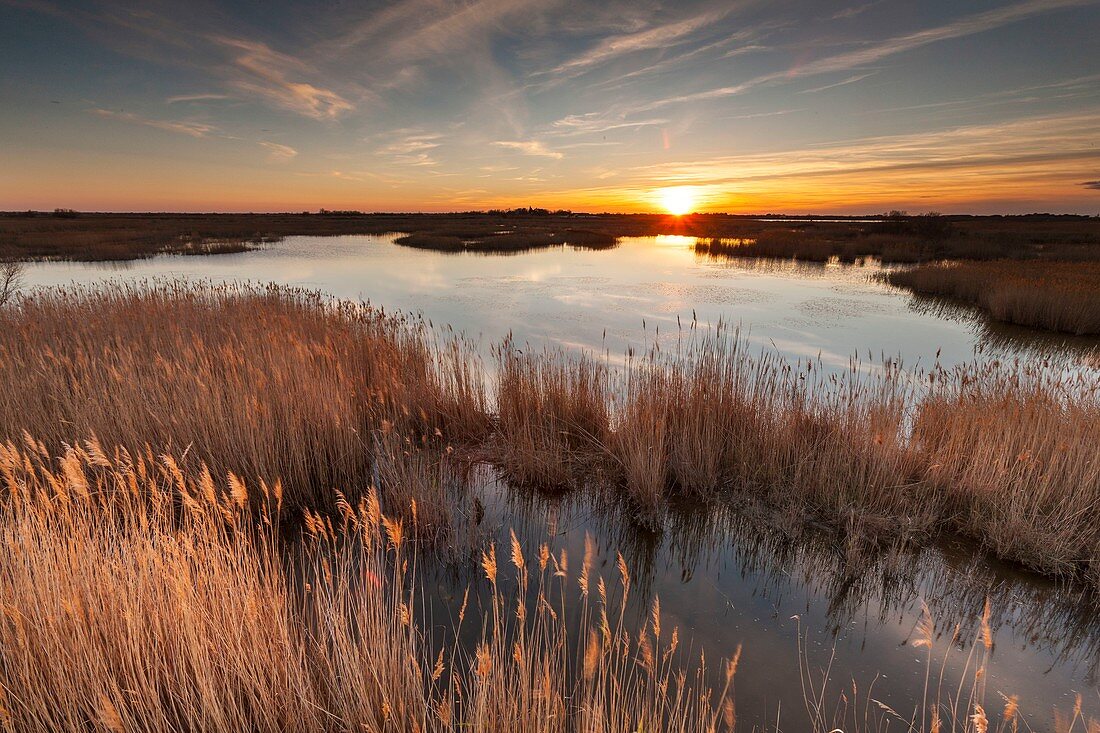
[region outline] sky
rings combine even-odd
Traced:
[[[0,210],[72,208],[105,211],[298,211],[322,208],[373,211],[449,211],[532,206],[590,211],[660,211],[672,188],[678,203],[699,211],[865,214],[895,209],[952,213],[1100,212],[1100,0],[749,0],[657,2],[652,0],[437,0],[294,2],[287,0],[92,2],[0,0]]]

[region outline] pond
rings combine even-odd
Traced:
[[[555,498],[531,497],[512,490],[483,468],[472,486],[486,510],[477,541],[506,542],[513,528],[530,554],[544,541],[579,560],[588,534],[593,538],[605,575],[612,575],[617,552],[622,554],[636,580],[629,612],[641,618],[658,595],[668,624],[679,625],[683,638],[715,660],[742,644],[744,651],[737,679],[738,716],[744,725],[799,730],[807,724],[800,663],[816,670],[831,664],[833,698],[851,687],[851,680],[908,719],[923,688],[927,651],[911,645],[926,602],[940,635],[931,655],[937,672],[957,624],[962,632],[944,672],[944,689],[954,690],[975,671],[966,664],[987,597],[995,640],[988,667],[988,702],[999,712],[999,693],[1018,694],[1029,723],[1038,731],[1054,727],[1054,710],[1071,711],[1080,692],[1086,712],[1098,715],[1100,626],[1093,601],[1049,582],[984,558],[963,544],[949,542],[914,553],[883,553],[853,574],[837,537],[808,535],[794,541],[769,523],[712,509],[673,511],[662,533],[636,530],[624,511],[579,494]],[[342,298],[364,299],[385,309],[418,312],[438,327],[446,324],[476,340],[484,353],[510,333],[520,345],[596,352],[615,362],[625,351],[676,337],[693,323],[736,325],[755,348],[776,350],[791,359],[819,358],[827,368],[847,369],[853,356],[865,361],[897,358],[910,367],[957,364],[980,358],[1053,360],[1071,369],[1089,369],[1099,341],[1051,335],[991,323],[971,309],[912,297],[875,280],[879,263],[850,265],[719,259],[697,255],[687,237],[624,238],[615,249],[589,250],[561,246],[509,255],[452,254],[400,247],[388,236],[293,237],[251,252],[211,256],[161,257],[114,265],[47,263],[28,266],[28,286],[184,277],[222,281],[274,282],[320,290]],[[432,619],[453,615],[467,585],[482,586],[472,543],[426,563],[422,567]]]

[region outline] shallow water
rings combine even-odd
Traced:
[[[615,553],[622,552],[634,576],[633,613],[645,614],[657,593],[668,624],[679,624],[683,638],[715,659],[745,645],[736,687],[739,718],[747,727],[781,718],[783,730],[803,730],[805,721],[797,642],[801,630],[812,670],[828,665],[834,649],[832,700],[856,680],[861,691],[874,682],[874,696],[909,717],[924,681],[925,651],[909,646],[925,600],[942,634],[932,655],[937,670],[956,623],[963,633],[945,673],[945,689],[959,685],[986,597],[990,599],[996,641],[990,661],[987,701],[999,713],[999,692],[1017,695],[1035,730],[1050,729],[1055,707],[1069,712],[1079,691],[1087,712],[1100,713],[1096,672],[1100,656],[1100,621],[1092,606],[1045,581],[976,557],[970,547],[932,547],[913,556],[879,558],[857,576],[848,571],[837,539],[828,537],[792,542],[760,522],[708,512],[673,513],[663,534],[637,532],[615,507],[598,507],[581,495],[557,500],[523,498],[488,476],[477,484],[487,511],[478,540],[504,541],[513,527],[530,553],[545,540],[580,563],[586,532],[595,538],[606,576],[613,574]],[[795,358],[820,358],[827,367],[846,370],[851,359],[899,358],[909,367],[949,365],[983,357],[1059,360],[1071,368],[1089,368],[1098,341],[1047,334],[990,323],[971,309],[911,297],[873,280],[880,265],[839,266],[697,257],[684,237],[626,238],[618,248],[596,251],[560,247],[511,255],[449,254],[398,247],[389,236],[294,237],[260,250],[231,255],[156,258],[119,265],[37,264],[27,268],[28,286],[170,277],[283,283],[366,300],[390,310],[414,311],[478,339],[485,352],[510,332],[521,345],[604,352],[614,362],[626,349],[674,339],[693,323],[738,325],[753,344]],[[481,584],[472,544],[427,567],[433,619],[455,613],[467,583]]]
[[[783,731],[805,730],[807,722],[799,664],[808,665],[818,686],[823,669],[831,668],[826,696],[830,710],[854,682],[861,693],[888,704],[908,720],[918,709],[928,659],[928,650],[911,646],[926,603],[937,630],[932,652],[933,688],[942,665],[944,700],[970,688],[984,648],[979,639],[984,604],[989,599],[993,647],[986,665],[986,706],[999,716],[1005,695],[1018,695],[1026,722],[1035,730],[1050,730],[1056,710],[1070,713],[1080,692],[1085,713],[1097,714],[1100,621],[1090,600],[1046,580],[979,556],[972,547],[954,541],[920,550],[865,556],[853,575],[839,542],[831,534],[810,532],[793,541],[761,515],[729,514],[711,508],[683,507],[672,511],[659,534],[635,529],[627,507],[578,494],[565,497],[537,497],[510,489],[487,469],[470,483],[487,510],[474,536],[454,540],[444,557],[424,564],[422,585],[438,638],[447,638],[466,589],[483,602],[490,592],[478,559],[486,542],[496,542],[504,578],[514,573],[507,560],[510,531],[515,531],[530,562],[544,542],[557,554],[566,550],[571,568],[569,608],[575,614],[579,603],[576,580],[588,535],[597,546],[595,572],[606,579],[614,599],[617,588],[616,556],[621,553],[632,575],[628,615],[639,628],[659,596],[664,628],[678,627],[693,664],[705,649],[716,687],[721,685],[719,660],[744,647],[735,687],[738,718],[747,729],[756,726],[772,728],[779,714]],[[473,647],[481,622],[467,620],[466,640]],[[516,587],[505,579],[500,585],[506,596]]]
[[[698,256],[692,251],[693,238],[677,236],[624,238],[616,249],[592,250],[558,247],[509,255],[451,254],[392,245],[393,236],[296,237],[251,252],[209,256],[164,256],[121,264],[47,263],[28,267],[28,285],[183,277],[225,281],[277,282],[319,290],[341,297],[367,300],[388,309],[418,312],[436,324],[448,324],[489,346],[511,332],[518,343],[606,352],[614,361],[629,346],[644,348],[658,338],[666,344],[695,321],[704,326],[724,321],[761,348],[774,348],[791,358],[821,358],[825,365],[845,369],[854,355],[865,361],[899,357],[909,367],[931,366],[937,359],[946,366],[973,359],[976,350],[997,357],[1056,355],[1082,359],[1100,340],[1065,337],[989,323],[963,308],[939,312],[873,279],[880,265],[828,265],[766,260],[731,260]]]

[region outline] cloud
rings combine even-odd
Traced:
[[[541,141],[496,141],[491,144],[501,147],[518,151],[526,155],[544,157],[561,160],[565,155],[557,151],[549,150]]]
[[[1092,4],[1096,0],[1027,0],[1015,4],[967,16],[944,25],[892,38],[857,50],[824,57],[790,69],[762,75],[737,84],[661,99],[636,107],[633,112],[649,111],[673,104],[711,100],[736,95],[766,84],[849,70],[934,43],[981,33],[1040,14],[1060,9]]]
[[[1065,166],[1070,163],[1075,169],[1068,175],[1081,175],[1078,169],[1100,158],[1093,141],[1100,132],[1100,116],[1093,113],[1030,117],[999,123],[971,125],[938,131],[886,136],[778,152],[718,157],[693,162],[660,164],[631,169],[636,179],[689,184],[720,184],[743,185],[748,182],[829,177],[850,177],[854,180],[868,181],[877,176],[890,175],[892,180],[901,181],[905,178],[943,176],[946,185],[948,171],[977,171],[990,186],[1003,176],[1012,177],[1025,170],[1041,170],[1064,181],[1067,175]]]
[[[838,82],[799,91],[798,94],[806,94],[815,93],[838,87],[843,86],[857,82],[872,76],[878,72],[869,72],[852,76]]]
[[[378,154],[389,155],[407,155],[421,153],[440,147],[442,135],[438,133],[413,132],[409,133],[400,130],[394,132],[403,133],[396,139],[378,149]]]
[[[273,162],[285,162],[290,160],[298,155],[298,151],[290,146],[267,141],[259,141],[259,145],[269,150],[268,159]]]
[[[377,154],[391,157],[395,163],[414,166],[433,166],[438,165],[438,161],[430,153],[441,146],[443,137],[442,133],[426,132],[421,130],[405,128],[392,131],[386,135],[392,139],[376,150]]]
[[[1100,180],[1095,180],[1091,181],[1086,181],[1081,183],[1080,185],[1086,188],[1094,190],[1100,190]]]
[[[199,138],[218,132],[218,128],[208,124],[190,121],[162,120],[143,117],[133,113],[96,108],[89,111],[91,113],[104,118],[161,129],[165,131],[188,135],[192,137]]]
[[[657,118],[633,121],[626,121],[616,116],[607,115],[602,113],[589,113],[581,115],[570,115],[552,122],[552,134],[565,135],[601,134],[613,130],[665,125],[669,123],[669,119]]]
[[[361,46],[372,46],[372,56],[394,62],[405,62],[477,46],[485,33],[500,28],[507,17],[546,6],[542,0],[477,0],[465,3],[442,3],[437,0],[408,0],[392,4],[352,25],[342,36],[320,43],[318,51],[326,55],[339,55]]]
[[[169,97],[164,101],[168,104],[185,103],[204,101],[212,101],[230,99],[229,95],[213,93],[200,93],[202,94],[181,95]]]
[[[701,14],[679,21],[653,27],[637,32],[622,34],[605,39],[588,51],[549,70],[537,73],[543,74],[576,76],[591,68],[608,62],[619,57],[639,51],[668,48],[681,42],[684,38],[710,26],[729,12],[721,11]]]
[[[231,64],[228,84],[237,90],[258,96],[279,107],[319,120],[332,119],[354,109],[354,105],[335,91],[301,80],[305,76],[315,73],[303,62],[293,57],[276,51],[263,43],[236,38],[214,36],[209,39],[234,54]]]
[[[880,4],[882,0],[873,0],[872,2],[868,2],[860,5],[848,7],[837,12],[830,16],[830,20],[838,20],[850,18],[859,15]]]

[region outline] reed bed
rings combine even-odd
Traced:
[[[658,604],[641,629],[627,629],[624,612],[630,592],[630,571],[621,560],[613,577],[599,575],[591,548],[571,576],[566,555],[552,556],[544,545],[536,557],[524,557],[516,538],[499,561],[493,545],[480,555],[489,595],[463,599],[452,639],[434,642],[422,632],[412,568],[417,562],[411,527],[383,513],[377,494],[370,492],[354,505],[339,496],[332,516],[306,511],[303,532],[288,548],[279,517],[281,498],[278,487],[247,485],[233,473],[223,482],[204,470],[192,479],[173,456],[107,451],[94,440],[70,447],[56,463],[29,437],[26,445],[0,445],[0,596],[5,600],[0,634],[0,727],[21,731],[242,731],[593,731],[636,730],[713,731],[732,729],[735,659],[725,667],[725,687],[712,693],[703,682],[706,660],[687,665],[677,630],[663,623]],[[475,644],[463,644],[461,631],[475,607],[483,607]],[[501,592],[497,581],[507,574],[515,579],[515,595]],[[581,602],[567,617],[564,595],[580,593]]]
[[[150,444],[179,455],[186,471],[204,464],[217,476],[232,471],[249,481],[283,482],[286,505],[316,507],[339,485],[353,498],[375,484],[388,512],[407,519],[415,502],[423,532],[439,535],[468,514],[458,462],[488,460],[515,484],[562,490],[586,484],[633,501],[637,522],[659,528],[667,500],[762,502],[794,520],[822,521],[838,530],[854,552],[859,542],[919,541],[943,530],[962,533],[1002,556],[1046,573],[1099,580],[1100,535],[1089,521],[1100,508],[1100,403],[1095,372],[1087,369],[1075,380],[1038,365],[990,364],[920,375],[891,364],[853,364],[840,374],[814,361],[791,364],[771,353],[749,354],[743,338],[722,328],[702,336],[692,328],[670,351],[656,347],[619,367],[557,352],[521,353],[508,341],[497,349],[496,389],[469,347],[459,340],[438,340],[418,321],[283,288],[226,287],[164,283],[152,286],[44,292],[0,308],[0,378],[14,387],[0,394],[0,440],[36,434],[54,454],[86,435],[141,455]]]
[[[497,465],[514,483],[544,489],[567,489],[584,483],[586,471],[593,468],[591,458],[598,451],[608,420],[610,397],[609,375],[603,365],[586,356],[568,360],[553,354],[524,354],[517,350],[509,340],[497,350],[497,434],[501,437],[493,443],[492,458]]]
[[[1100,579],[1100,529],[1095,520],[1100,507],[1100,381],[1092,370],[1074,377],[1053,373],[1039,365],[1005,367],[996,363],[959,368],[930,375],[933,387],[916,408],[912,442],[924,461],[923,477],[945,495],[954,527],[980,540],[1002,556],[1019,559],[1038,570],[1050,573],[1084,571],[1094,583]]]
[[[959,299],[983,308],[996,320],[1026,326],[1080,335],[1100,333],[1100,266],[1092,262],[1046,262],[1007,260],[986,262],[941,262],[885,273],[885,280],[891,284],[911,290],[916,293]]]
[[[317,494],[336,486],[361,489],[371,477],[374,433],[393,430],[405,437],[440,440],[444,430],[454,440],[469,440],[488,427],[481,376],[460,341],[437,348],[421,323],[354,304],[329,300],[317,294],[277,287],[225,286],[162,283],[147,285],[111,285],[99,290],[65,289],[40,293],[0,312],[0,381],[11,386],[0,394],[0,434],[12,438],[29,429],[53,447],[90,435],[138,454],[149,444],[206,462],[217,474],[231,470],[254,479],[283,480],[288,504],[312,505]]]
[[[656,347],[612,374],[606,409],[586,408],[585,415],[607,417],[601,428],[586,423],[584,433],[601,437],[581,444],[529,440],[510,417],[499,433],[510,474],[539,473],[545,465],[583,465],[621,487],[637,507],[636,521],[659,528],[669,499],[765,503],[787,516],[823,522],[840,531],[855,559],[861,543],[888,544],[899,539],[920,541],[943,530],[963,534],[1003,557],[1044,573],[1099,581],[1100,534],[1091,520],[1100,507],[1100,381],[1091,369],[1073,377],[1044,364],[982,362],[953,369],[913,373],[894,363],[862,364],[854,360],[844,374],[825,369],[817,362],[788,363],[771,353],[749,354],[738,333],[718,333],[688,340],[669,352]],[[565,435],[568,410],[542,406],[562,398],[562,376],[548,386],[531,376],[580,369],[577,358],[552,353],[525,357],[502,368],[501,394],[514,400],[517,364],[526,376],[523,406],[502,402],[502,409],[518,410],[545,435]]]
[[[826,375],[814,361],[795,366],[769,354],[750,356],[739,333],[727,334],[720,324],[716,332],[666,353],[657,348],[626,367],[621,400],[605,440],[622,471],[629,492],[654,513],[670,491],[704,499],[733,494],[759,496],[786,508],[794,506],[840,526],[888,522],[909,534],[927,532],[935,518],[913,490],[916,462],[906,448],[902,428],[909,393],[901,373],[891,369],[869,383],[860,379],[861,366],[853,363],[847,376]]]
[[[337,493],[332,514],[306,510],[301,528],[291,530],[280,520],[280,485],[248,484],[233,473],[215,479],[205,467],[192,477],[170,453],[133,454],[86,439],[55,459],[30,435],[21,443],[0,443],[0,697],[0,727],[14,731],[450,731],[589,732],[662,730],[712,732],[737,729],[736,683],[740,646],[723,659],[688,656],[689,641],[662,615],[659,598],[635,629],[626,614],[634,580],[621,554],[612,567],[601,564],[590,536],[581,559],[553,553],[545,544],[526,556],[517,538],[499,549],[490,543],[480,554],[482,581],[467,589],[444,636],[426,634],[416,582],[415,512],[409,524],[385,514],[374,490],[353,504]],[[994,641],[988,602],[963,668],[970,682],[948,689],[942,679],[961,632],[938,632],[927,607],[911,645],[927,653],[924,688],[913,711],[899,711],[857,684],[835,691],[827,668],[815,672],[805,651],[801,656],[808,731],[884,730],[895,724],[912,731],[981,733],[1029,729],[1015,697],[989,695],[985,670]],[[1079,697],[1076,709],[1056,718],[1059,731],[1093,731],[1096,724],[1082,715]],[[938,665],[932,651],[944,637],[947,651]]]

